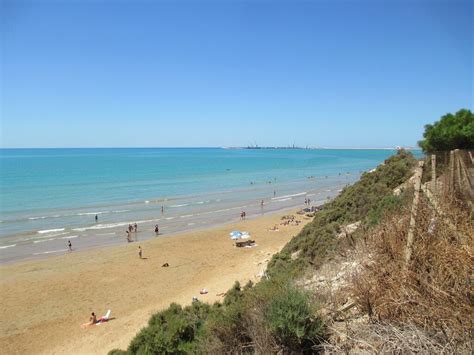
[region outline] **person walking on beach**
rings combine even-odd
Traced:
[[[138,229],[138,226],[136,222],[134,225],[134,232],[136,233]]]
[[[127,240],[129,242],[131,242],[130,233],[130,231],[128,230],[126,230]]]
[[[158,235],[159,235],[159,227],[157,223],[155,226],[155,234]]]
[[[141,246],[138,247],[139,250],[138,255],[139,253],[139,258],[142,259],[142,251]]]
[[[70,240],[68,240],[68,248],[69,252],[72,252],[72,244]]]

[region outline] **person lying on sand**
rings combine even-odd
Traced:
[[[81,325],[81,328],[85,328],[95,324],[100,324],[106,322],[110,319],[110,316],[111,310],[108,310],[106,314],[98,319],[97,318],[94,312],[92,312],[88,323],[85,323]]]
[[[94,312],[92,312],[88,323],[85,323],[81,325],[81,328],[85,328],[89,326],[94,325],[96,322],[97,324],[97,318]]]

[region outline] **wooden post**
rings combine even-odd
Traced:
[[[450,175],[449,173],[450,178],[449,185],[449,189],[448,189],[451,193],[454,189],[454,168],[455,160],[454,155],[454,151],[453,149],[450,153],[449,161],[450,167]]]
[[[432,173],[431,171],[432,177],[431,188],[433,195],[436,195],[436,155],[432,154],[431,157],[431,161]]]
[[[420,161],[416,169],[415,173],[414,196],[411,211],[411,216],[410,221],[407,238],[407,242],[405,254],[405,265],[407,270],[410,262],[412,251],[412,247],[414,239],[414,232],[416,225],[416,218],[420,192],[424,161]]]

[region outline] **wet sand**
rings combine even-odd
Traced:
[[[223,298],[217,295],[226,292],[237,279],[243,284],[249,280],[257,281],[273,254],[281,249],[310,220],[297,216],[303,222],[298,226],[280,226],[278,233],[267,229],[279,223],[281,216],[290,212],[280,212],[271,215],[202,230],[110,247],[67,254],[42,260],[35,260],[0,266],[1,280],[1,330],[0,345],[5,354],[104,354],[115,348],[125,349],[135,334],[146,324],[150,315],[174,302],[188,305],[194,296],[205,302],[214,302]],[[257,242],[257,246],[253,248],[235,248],[228,232],[236,229],[248,231]],[[79,325],[86,322],[92,310],[100,316],[111,308],[113,320],[101,325],[82,330]],[[144,259],[138,258],[138,245],[142,246]],[[198,293],[203,287],[210,291],[206,296]],[[170,263],[168,268],[160,267],[164,263]]]

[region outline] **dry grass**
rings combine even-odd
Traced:
[[[365,254],[370,256],[363,270],[351,279],[349,289],[359,309],[369,315],[372,324],[357,327],[356,337],[374,346],[377,351],[410,352],[467,352],[472,349],[474,303],[473,276],[472,272],[473,260],[472,251],[474,232],[473,220],[466,210],[454,201],[443,201],[444,216],[435,215],[427,200],[423,196],[420,201],[411,262],[408,266],[404,264],[404,256],[409,219],[409,210],[402,211],[385,219],[376,229],[361,240],[358,249],[365,250]]]
[[[325,353],[335,354],[346,353],[369,353],[378,354],[382,353],[405,354],[417,353],[426,354],[472,354],[472,346],[466,342],[464,345],[455,344],[436,339],[420,328],[411,324],[405,324],[401,326],[396,326],[389,324],[376,323],[366,324],[348,325],[344,330],[345,341],[341,343],[337,344],[327,342],[320,347]],[[338,332],[334,328],[333,332]]]

